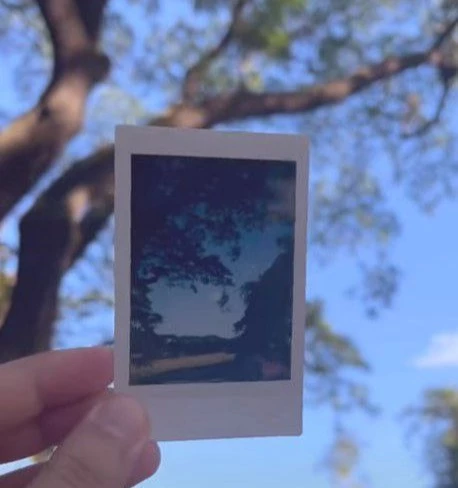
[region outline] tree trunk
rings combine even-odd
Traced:
[[[19,265],[16,285],[12,294],[11,305],[0,333],[0,363],[50,348],[53,331],[53,325],[56,318],[59,287],[62,277],[106,223],[113,210],[114,175],[112,166],[113,162],[113,148],[109,147],[99,151],[93,157],[78,163],[58,180],[43,195],[32,209],[23,219],[20,226],[21,242],[19,252]]]
[[[106,0],[93,0],[89,2],[82,0],[38,0],[39,7],[47,26],[54,50],[54,70],[50,81],[45,91],[34,108],[14,121],[0,135],[0,221],[50,166],[54,162],[70,139],[80,131],[84,118],[85,101],[92,87],[107,75],[109,68],[108,58],[97,50],[97,41]]]

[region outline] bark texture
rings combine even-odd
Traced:
[[[84,118],[85,102],[92,87],[106,76],[109,70],[109,60],[104,54],[98,51],[97,42],[106,0],[37,0],[52,43],[54,55],[54,67],[50,82],[34,108],[18,118],[0,133],[0,221],[38,179],[54,162],[70,139],[80,131]]]

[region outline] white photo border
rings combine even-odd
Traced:
[[[152,419],[152,437],[158,441],[248,437],[301,435],[302,430],[305,321],[305,296],[308,177],[308,138],[300,135],[231,132],[200,129],[185,129],[153,127],[117,126],[115,141],[115,338],[114,386],[115,391],[134,396],[148,408]],[[291,379],[278,381],[141,385],[129,385],[130,347],[130,275],[131,175],[131,158],[132,154],[141,154],[286,161],[296,163],[293,307],[291,364]]]

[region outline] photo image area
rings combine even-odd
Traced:
[[[130,301],[130,353],[129,384],[136,385],[239,382],[289,380],[291,376],[291,352],[293,292],[296,162],[286,161],[133,154],[131,158]]]

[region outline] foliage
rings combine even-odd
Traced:
[[[334,419],[333,438],[320,464],[329,474],[331,483],[336,486],[359,488],[365,485],[359,473],[361,452],[361,442],[352,431],[345,427],[345,416],[356,410],[375,416],[380,413],[380,408],[371,401],[369,389],[355,374],[367,376],[370,372],[369,365],[352,340],[334,330],[332,326],[325,320],[323,302],[314,301],[307,304],[305,375],[305,386],[309,405],[319,409],[326,405],[331,408]]]
[[[306,339],[306,349],[305,368],[309,373],[306,377],[306,388],[308,392],[309,402],[316,405],[323,404],[328,404],[332,406],[338,415],[348,412],[355,408],[359,408],[370,414],[376,414],[379,410],[370,402],[368,389],[352,378],[352,374],[348,375],[348,371],[366,373],[370,371],[367,361],[363,358],[356,345],[349,338],[337,333],[326,321],[324,317],[323,304],[319,301],[308,303],[307,310]]]
[[[434,488],[458,488],[458,390],[439,388],[427,390],[418,405],[409,407],[403,412],[404,419],[408,422],[409,435],[423,436],[424,454],[430,471],[433,475]]]
[[[279,254],[269,268],[260,276],[258,281],[245,283],[242,287],[242,292],[245,298],[246,308],[243,317],[233,325],[235,331],[241,332],[241,341],[245,341],[244,352],[263,352],[266,357],[274,357],[289,366],[291,355],[292,321],[293,287],[293,249],[291,244],[288,250]]]
[[[329,472],[332,485],[340,487],[351,488],[361,488],[366,486],[362,478],[358,475],[357,470],[359,466],[361,454],[360,443],[351,433],[342,429],[338,429],[331,445],[322,462],[327,471]]]

